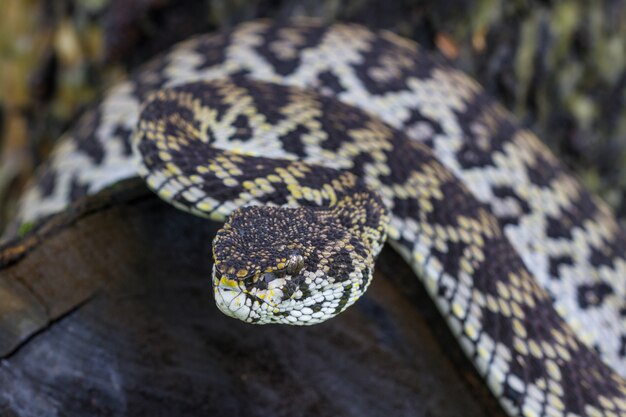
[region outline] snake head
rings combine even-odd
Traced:
[[[262,324],[269,323],[311,324],[323,321],[337,314],[353,303],[365,290],[371,279],[373,256],[348,230],[337,223],[329,220],[322,209],[309,207],[291,208],[253,206],[235,210],[217,234],[213,244],[214,265],[213,272],[213,285],[218,308],[227,315],[249,322]]]

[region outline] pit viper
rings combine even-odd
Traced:
[[[370,283],[374,260],[386,238],[413,268],[476,369],[507,413],[513,416],[626,416],[626,302],[625,233],[607,207],[580,184],[537,138],[465,74],[432,56],[416,44],[386,31],[373,31],[355,24],[324,25],[307,19],[288,22],[251,21],[219,33],[199,36],[180,43],[135,71],[128,80],[112,88],[60,141],[23,196],[16,224],[32,223],[65,209],[71,202],[138,174],[164,199],[185,210],[226,222],[215,238],[213,280],[217,304],[223,312],[246,321],[310,324],[331,318],[356,301]]]

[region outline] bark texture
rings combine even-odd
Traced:
[[[454,341],[434,307],[406,264],[390,248],[383,252],[375,279],[366,296],[344,314],[323,324],[311,327],[248,325],[222,315],[214,305],[210,280],[210,243],[218,225],[175,210],[147,192],[138,181],[131,181],[83,202],[65,214],[56,217],[18,243],[7,244],[0,253],[0,414],[4,416],[94,415],[277,416],[500,416],[501,412]]]

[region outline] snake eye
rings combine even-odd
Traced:
[[[297,254],[293,254],[288,260],[285,268],[285,272],[290,275],[294,275],[301,271],[304,266],[304,259],[301,255]]]

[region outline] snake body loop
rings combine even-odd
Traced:
[[[307,126],[339,143],[347,141],[351,129],[367,130],[367,126],[349,125],[367,119],[366,115],[338,102],[295,89],[241,79],[185,84],[171,89],[161,90],[148,99],[141,113],[133,142],[141,162],[139,172],[150,187],[164,199],[185,210],[222,221],[229,215],[227,223],[218,233],[213,243],[214,263],[213,280],[218,307],[228,315],[253,323],[315,324],[334,316],[355,302],[363,293],[371,281],[375,258],[383,246],[390,215],[379,195],[371,191],[359,176],[353,173],[299,161],[271,158],[213,147],[215,137],[235,135],[239,141],[270,141],[279,134],[296,132],[299,126]],[[280,109],[259,110],[254,102],[270,100],[278,96],[284,98]],[[340,115],[329,131],[315,128],[328,112]],[[288,118],[290,105],[300,107],[303,112],[297,122]],[[250,119],[245,128],[233,129],[228,120],[243,120]],[[270,111],[285,111],[285,116],[272,124]]]
[[[185,210],[226,222],[214,241],[214,284],[218,306],[226,313],[248,321],[308,324],[328,319],[351,305],[370,283],[374,260],[386,238],[410,263],[490,389],[511,416],[626,416],[626,333],[625,312],[626,235],[607,208],[580,185],[530,131],[525,130],[469,77],[433,58],[415,44],[386,32],[373,32],[354,24],[323,25],[308,21],[281,24],[259,21],[243,24],[230,31],[191,39],[142,67],[128,81],[116,87],[67,134],[22,200],[20,221],[34,221],[65,208],[69,202],[139,173],[162,198]],[[132,147],[136,150],[140,168],[132,161]]]

